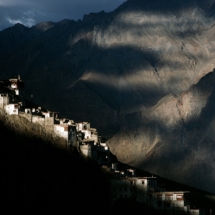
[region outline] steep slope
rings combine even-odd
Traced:
[[[33,137],[26,137],[19,135],[9,130],[0,122],[0,128],[1,142],[0,146],[1,164],[1,182],[0,186],[1,194],[1,212],[14,213],[36,214],[38,213],[43,214],[47,213],[62,214],[88,214],[86,213],[101,214],[100,210],[104,214],[108,214],[109,191],[109,187],[107,179],[98,166],[81,158],[78,152],[69,152],[52,146],[52,144]]]
[[[44,22],[36,25],[31,28],[28,28],[19,23],[15,25],[14,26],[4,30],[0,33],[0,55],[1,57],[6,56],[11,52],[19,48],[28,43],[34,39],[42,33],[51,28],[54,27],[55,24],[50,22]]]
[[[214,151],[215,147],[214,124],[215,118],[214,114],[215,92],[215,72],[211,72],[201,79],[198,84],[194,85],[187,91],[179,95],[169,95],[163,98],[153,107],[138,113],[127,115],[121,119],[121,130],[108,142],[112,152],[117,155],[119,160],[144,169],[176,181],[206,190],[210,192],[215,192],[213,185],[215,178],[215,172]]]
[[[213,70],[215,66],[215,42],[214,38],[215,28],[215,0],[168,1],[146,0],[128,0],[114,11],[110,13],[101,12],[96,14],[85,15],[82,21],[65,20],[54,25],[20,48],[12,50],[9,55],[3,55],[0,60],[0,77],[9,77],[20,74],[26,84],[25,97],[33,100],[49,109],[60,111],[63,115],[78,121],[90,121],[92,125],[98,128],[100,134],[113,138],[108,142],[113,152],[123,161],[162,175],[170,173],[169,178],[211,191],[209,185],[213,180],[214,175],[213,170],[214,162],[211,153],[214,139],[213,116]],[[178,169],[181,165],[185,165],[183,175]],[[209,177],[196,180],[201,174]],[[196,147],[204,155],[197,154]],[[203,156],[202,163],[196,157]],[[207,185],[200,180],[207,180]],[[206,160],[207,153],[211,156]]]

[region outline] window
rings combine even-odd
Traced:
[[[176,200],[177,196],[176,198],[176,194],[173,194],[173,200]]]

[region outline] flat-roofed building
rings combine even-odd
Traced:
[[[151,192],[150,195],[152,196],[150,204],[153,208],[161,210],[173,211],[174,209],[175,213],[178,211],[178,213],[184,212],[188,212],[189,210],[189,203],[186,197],[189,195],[189,191],[166,191],[164,192]]]
[[[157,187],[157,178],[155,177],[127,177],[125,172],[123,171],[123,174],[121,174],[122,171],[118,171],[111,180],[111,184],[112,196],[114,200],[115,201],[118,197],[122,198],[127,195],[127,198],[132,198],[139,202],[143,202],[145,203],[149,202],[150,195],[148,194],[151,192]],[[130,195],[129,196],[127,192],[129,190]],[[124,187],[126,184],[126,190]],[[125,193],[123,192],[126,191]]]
[[[14,114],[17,115],[19,114],[19,104],[7,104],[9,105],[5,105],[4,108],[5,112],[10,115]]]

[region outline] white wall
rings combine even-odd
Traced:
[[[91,146],[89,145],[80,145],[80,150],[83,155],[87,157],[91,157]]]
[[[9,97],[5,95],[1,95],[0,93],[0,106],[3,107],[4,105],[8,105],[9,103]]]
[[[64,139],[68,140],[68,131],[65,131],[65,126],[58,125],[54,125],[54,130],[55,134],[59,136],[64,138]]]
[[[140,202],[146,202],[147,200],[147,194],[148,180],[146,179],[137,179],[135,183],[136,188],[137,192],[136,200]]]
[[[18,115],[18,104],[8,104],[7,106],[6,104],[4,108],[7,114],[12,115],[13,114]]]

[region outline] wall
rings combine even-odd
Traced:
[[[163,192],[155,193],[157,192],[153,193],[152,192],[152,197],[151,206],[156,209],[161,210],[169,211],[170,213],[174,211],[174,214],[182,214],[189,209],[186,207],[188,206],[185,202],[183,192]]]
[[[134,191],[135,193],[134,187],[132,185],[132,181],[128,180],[130,179],[122,178],[116,178],[111,180],[111,197],[112,203],[118,199],[122,199],[131,198],[134,196]]]
[[[92,146],[90,145],[80,145],[80,150],[83,155],[87,157],[91,157],[92,156],[91,151]]]
[[[5,94],[0,94],[0,108],[3,108],[4,106],[9,104],[9,97]]]
[[[138,179],[135,181],[136,191],[136,200],[140,202],[147,202],[147,196],[148,180],[146,179]]]
[[[6,113],[10,115],[14,114],[17,115],[18,115],[18,104],[7,104],[9,105],[5,105],[4,108]]]

